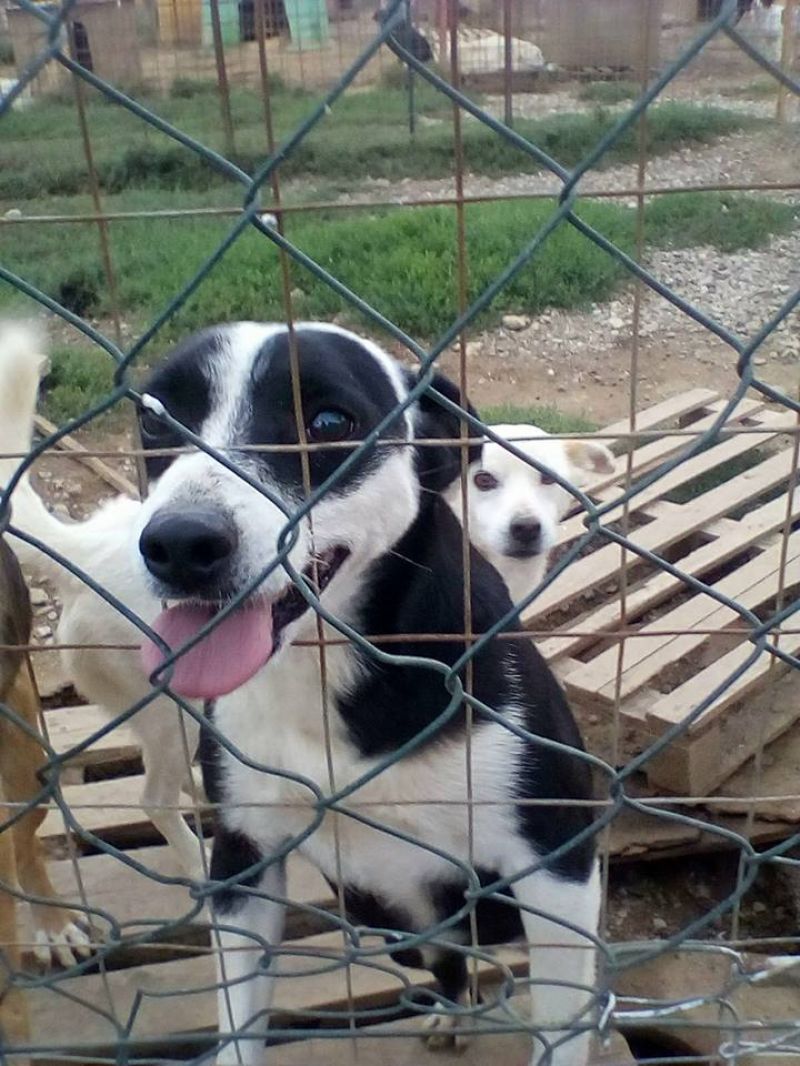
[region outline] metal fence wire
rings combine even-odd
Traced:
[[[740,858],[734,888],[674,934],[644,942],[599,941],[600,966],[591,1017],[575,1024],[592,1026],[601,1047],[613,1031],[678,1033],[670,1051],[668,1037],[651,1048],[651,1062],[800,1062],[800,983],[792,964],[800,939],[791,937],[750,943],[737,935],[740,903],[764,867],[799,868],[800,832],[763,847],[749,839],[760,806],[756,774],[745,828],[698,816],[698,796],[644,795],[634,786],[638,775],[663,753],[684,743],[694,724],[757,663],[770,660],[796,670],[800,661],[778,638],[791,630],[800,602],[788,581],[768,618],[635,538],[630,518],[637,501],[709,448],[737,433],[760,432],[745,422],[731,426],[747,395],[755,393],[787,412],[780,428],[797,439],[798,399],[762,379],[756,357],[761,347],[799,304],[800,289],[787,294],[782,306],[745,340],[678,293],[586,220],[581,182],[627,132],[646,124],[649,105],[716,38],[723,34],[795,97],[800,89],[790,70],[763,56],[740,30],[738,0],[725,0],[680,56],[652,81],[644,74],[641,92],[575,168],[563,167],[542,148],[471,100],[459,86],[457,3],[450,2],[450,79],[403,47],[410,14],[407,1],[392,0],[362,53],[291,134],[250,174],[79,63],[69,51],[66,28],[76,0],[50,6],[19,0],[20,7],[42,25],[42,48],[0,102],[0,120],[47,64],[60,64],[77,80],[200,158],[239,189],[241,207],[222,241],[135,341],[127,347],[2,264],[2,280],[82,334],[115,362],[114,389],[104,400],[34,445],[1,497],[0,528],[35,544],[97,592],[144,634],[146,625],[80,568],[14,527],[13,490],[27,470],[66,437],[126,402],[143,403],[133,377],[140,358],[242,235],[253,229],[280,251],[287,323],[293,321],[292,274],[309,271],[417,363],[416,383],[391,418],[426,395],[461,419],[465,438],[468,427],[501,444],[525,462],[537,464],[431,385],[438,361],[454,344],[460,353],[463,386],[466,382],[465,332],[562,227],[571,227],[624,267],[640,293],[649,288],[727,346],[739,382],[700,430],[684,429],[680,447],[641,475],[629,463],[623,485],[597,499],[564,482],[582,511],[584,528],[536,588],[515,608],[523,614],[589,551],[606,544],[619,547],[622,604],[619,630],[607,635],[621,647],[636,636],[636,625],[625,626],[625,574],[635,559],[733,611],[751,647],[703,698],[635,756],[619,765],[593,754],[584,755],[598,781],[594,832],[603,854],[603,883],[608,886],[609,830],[627,815],[645,815],[653,825],[682,827],[709,835]],[[454,205],[460,242],[455,250],[461,301],[459,314],[432,345],[422,344],[285,236],[279,168],[328,116],[373,56],[383,47],[395,52],[417,84],[426,83],[453,103],[456,175]],[[34,998],[46,988],[55,999],[104,1019],[114,1039],[84,1047],[64,1040],[40,1013],[27,1042],[0,1036],[0,1059],[93,1062],[208,1061],[215,1051],[214,1017],[197,1017],[204,1031],[161,1036],[150,1044],[137,1038],[137,1020],[155,1004],[168,1011],[214,986],[152,980],[121,1005],[115,1001],[114,978],[124,956],[158,960],[157,948],[174,942],[187,958],[215,949],[181,934],[201,919],[210,897],[230,886],[227,882],[189,882],[165,874],[82,825],[84,811],[69,806],[61,779],[72,760],[113,733],[166,691],[191,719],[201,718],[195,708],[168,689],[169,669],[146,697],[63,751],[45,738],[41,791],[32,799],[63,816],[78,886],[82,883],[78,849],[102,854],[157,886],[179,887],[185,901],[178,917],[138,912],[123,921],[88,897],[72,906],[103,931],[90,958],[44,974],[5,965],[10,987]],[[314,1039],[313,1050],[291,1061],[333,1061],[332,1042],[375,1040],[376,1024],[387,1043],[409,1034],[406,1018],[435,1010],[459,1014],[455,1032],[492,1034],[525,1033],[546,1040],[520,1013],[514,996],[526,987],[525,969],[474,945],[461,948],[472,964],[493,970],[492,993],[472,1006],[413,999],[410,978],[349,921],[341,907],[296,903],[307,928],[337,932],[338,943],[317,949],[289,939],[273,952],[273,962],[300,959],[307,974],[345,972],[348,1003],[335,1009],[292,1004],[291,991],[270,1032],[275,1043]],[[462,119],[466,115],[531,158],[560,184],[557,202],[543,226],[527,235],[522,249],[470,304],[465,297],[468,262],[463,234],[465,204]],[[455,666],[394,655],[328,613],[310,587],[294,572],[291,577],[321,619],[378,662],[406,661],[439,673],[450,698],[441,720],[466,706],[469,715],[498,718],[498,713],[470,694],[468,665],[481,648],[514,622],[512,613],[479,635],[464,634],[467,650]],[[620,978],[663,960],[678,950],[698,960],[690,968],[710,975],[701,991],[678,986],[670,996],[620,990]],[[285,565],[299,526],[379,437],[381,425],[362,441],[328,480],[288,514],[272,569]],[[794,1004],[767,1022],[753,1019],[739,993],[760,986],[794,994]],[[392,1001],[355,1002],[354,975],[366,969],[396,974]],[[341,818],[371,818],[350,801],[352,787],[331,790],[313,781],[318,820],[331,811]],[[187,447],[199,449],[245,479],[233,461],[162,412]],[[629,428],[619,436],[635,444],[652,438],[637,423],[634,360]],[[8,796],[3,834],[31,807]],[[686,1036],[694,1030],[713,1033],[714,1051],[698,1049]],[[503,886],[481,886],[473,879],[468,906]],[[105,217],[96,187],[94,220],[103,240]],[[641,167],[639,187],[633,191],[641,214],[648,191]],[[376,776],[406,750],[378,759],[370,773]],[[718,922],[733,914],[733,936],[720,939]],[[25,725],[11,707],[3,704],[0,714],[24,731]],[[216,739],[245,764],[249,758],[218,733]],[[405,747],[410,751],[425,743],[439,721]],[[100,975],[92,996],[80,980],[87,974]],[[785,484],[791,500],[797,476],[796,460]],[[434,925],[421,940],[437,940],[447,929]],[[783,530],[784,545],[793,525],[789,508]],[[26,894],[8,883],[4,891],[22,900]],[[401,944],[414,947],[421,939],[409,934]],[[611,714],[619,711],[619,687]]]

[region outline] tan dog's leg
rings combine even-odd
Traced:
[[[15,725],[7,718],[0,716],[0,775],[7,797],[15,803],[30,803],[42,788],[36,773],[45,763],[43,750],[37,739]],[[50,964],[53,956],[64,966],[74,965],[76,957],[90,954],[90,942],[83,922],[73,911],[54,903],[31,903],[37,945],[33,951],[41,963]],[[37,831],[46,815],[45,807],[32,807],[29,812],[15,823],[13,833],[17,878],[22,891],[29,896],[57,900],[57,895],[48,875]],[[38,734],[40,705],[27,662],[23,664],[6,698],[7,704]]]
[[[20,956],[16,918],[16,901],[10,892],[5,891],[6,886],[16,887],[17,883],[13,838],[13,830],[0,828],[0,1047],[29,1041],[29,1026],[26,1001],[23,993],[10,985],[10,973],[20,969]],[[6,821],[10,812],[2,806],[3,796],[0,792],[0,825]]]

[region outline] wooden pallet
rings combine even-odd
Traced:
[[[538,645],[559,675],[580,718],[608,727],[619,710],[620,763],[685,721],[753,652],[753,644],[730,630],[745,625],[739,614],[632,552],[598,538],[598,549],[575,562],[536,599],[523,618],[528,628],[553,630]],[[629,501],[628,516],[630,542],[676,564],[683,573],[699,579],[750,611],[771,613],[779,593],[800,585],[800,533],[792,532],[784,546],[782,534],[788,518],[800,518],[800,490],[786,496],[794,464],[793,446],[780,431],[787,429],[786,415],[747,400],[726,423],[726,431],[741,426],[764,429],[764,434],[734,434],[672,470]],[[728,686],[667,750],[644,766],[649,782],[656,788],[694,796],[707,795],[743,764],[759,746],[785,731],[800,715],[800,699],[776,712],[753,700],[779,678],[785,666],[765,652],[732,684]],[[687,437],[668,433],[618,459],[615,472],[589,490],[598,503],[613,503],[621,493],[629,460],[633,482],[687,447]],[[641,428],[658,428],[666,419],[703,431],[717,418],[724,403],[707,392],[698,390],[644,413]],[[585,531],[584,515],[576,515],[565,522],[560,545],[565,548]],[[606,635],[624,624],[619,592],[624,572],[627,581],[624,623],[637,632],[622,642]],[[698,487],[690,502],[672,503],[669,495],[693,483]],[[800,650],[799,634],[781,636],[779,647],[790,655]],[[604,524],[621,521],[624,509],[615,506],[604,518]],[[591,746],[609,756],[601,741]]]
[[[179,1033],[183,1050],[198,1051],[213,1029],[216,1015],[211,940],[205,912],[195,913],[172,855],[141,811],[140,751],[130,727],[122,724],[91,744],[69,762],[62,793],[79,825],[124,855],[88,853],[85,838],[67,833],[60,811],[49,811],[42,831],[51,848],[76,856],[51,863],[53,879],[66,900],[88,903],[101,930],[112,920],[128,935],[161,926],[158,940],[114,951],[105,973],[90,973],[30,992],[36,1039],[50,1060],[59,1061],[57,1051],[108,1052],[126,1026],[135,1048],[155,1056],[176,1052],[170,1041]],[[528,625],[553,631],[538,643],[563,678],[593,746],[604,754],[601,733],[614,718],[617,648],[605,635],[620,624],[616,592],[622,564],[628,572],[628,616],[646,635],[625,641],[620,713],[627,753],[641,748],[686,713],[743,649],[741,642],[723,634],[731,614],[706,596],[687,596],[678,579],[653,571],[612,544],[573,564],[536,601],[526,617]],[[631,504],[633,540],[659,553],[681,551],[680,567],[757,608],[773,596],[787,496],[759,503],[759,497],[782,486],[791,470],[791,454],[780,438],[787,421],[756,403],[747,403],[737,417],[769,430],[767,435],[730,438],[649,488]],[[406,981],[425,987],[430,975],[397,968],[351,967],[349,992],[344,971],[310,972],[308,952],[336,956],[343,944],[325,914],[337,907],[323,878],[298,856],[290,857],[288,897],[297,902],[287,920],[288,954],[281,966],[294,976],[278,983],[275,1024],[289,1029],[307,1024],[307,1012],[396,1009]],[[751,720],[735,701],[763,708],[768,674],[760,661],[697,724],[668,757],[650,767],[651,784],[687,792],[738,765],[753,748]],[[697,823],[686,824],[627,810],[612,825],[608,844],[615,861],[676,855],[732,846],[730,832],[746,832],[760,846],[785,837],[792,829],[777,813],[747,821],[745,805],[735,811],[695,812]],[[275,1065],[416,1064],[428,1057],[418,1041],[419,1018],[391,1024],[410,1035],[381,1038],[381,1028],[363,1031],[356,1058],[351,1041],[306,1041],[276,1049]],[[641,413],[638,429],[665,429],[664,436],[636,447],[630,462],[637,477],[685,447],[688,439],[667,432],[676,425],[708,426],[722,402],[709,390],[695,390]],[[45,722],[51,743],[62,754],[96,734],[107,722],[96,707],[48,709]],[[665,494],[724,461],[767,446],[774,450],[745,473],[700,495],[688,506],[668,502]],[[483,1062],[491,1055],[527,1062],[526,1037],[482,1036],[458,1063]],[[626,460],[619,460],[615,473],[590,489],[595,500],[614,502],[624,479]],[[784,695],[766,733],[786,728],[800,711],[800,702]],[[693,656],[698,668],[669,691],[659,689],[674,663]],[[499,951],[497,959],[524,979],[527,961],[519,947]],[[792,537],[786,557],[789,576],[800,580],[800,545]],[[481,982],[488,997],[497,983],[497,966],[481,964]],[[566,547],[583,529],[581,516],[566,521],[562,542]],[[686,629],[679,638],[648,635],[648,629]],[[744,518],[730,516],[745,500],[756,504]],[[692,628],[718,628],[719,640],[692,633]],[[600,1063],[631,1062],[618,1048]],[[25,924],[20,939],[30,946],[31,932]],[[621,422],[607,431],[620,434],[628,428]],[[742,797],[741,779],[729,795]],[[738,747],[726,743],[739,730]]]

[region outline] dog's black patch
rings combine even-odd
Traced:
[[[211,369],[220,349],[222,337],[218,329],[213,327],[192,335],[178,345],[152,375],[143,388],[144,392],[160,400],[170,415],[196,434],[211,411]],[[150,450],[181,447],[185,442],[184,436],[146,409],[140,409],[139,420],[142,443],[145,450]],[[145,462],[148,478],[152,480],[162,474],[174,459],[169,456],[147,456]]]
[[[357,442],[364,439],[396,406],[399,398],[385,370],[364,346],[354,339],[337,333],[300,327],[296,332],[301,404],[307,440],[314,442],[314,419],[328,411],[344,415],[351,428],[340,440]],[[252,408],[247,426],[242,429],[246,440],[250,444],[298,445],[299,439],[292,382],[290,341],[288,333],[282,332],[267,340],[254,362],[252,386]],[[260,461],[280,489],[301,494],[303,486],[302,461],[298,452],[260,454]],[[351,449],[333,448],[309,451],[309,471],[312,488],[318,488],[351,456]],[[332,489],[334,493],[352,492],[387,452],[372,447],[360,453],[358,459]],[[381,432],[380,440],[399,440],[406,435],[401,415]]]
[[[366,583],[369,593],[361,608],[360,629],[366,634],[406,636],[398,642],[375,642],[379,649],[391,655],[427,657],[451,668],[467,648],[466,640],[425,641],[423,634],[457,634],[465,632],[461,527],[441,496],[428,496],[415,522],[391,552],[374,564]],[[362,653],[366,676],[347,694],[339,697],[337,706],[354,745],[365,758],[386,755],[414,738],[444,712],[450,699],[442,670],[404,663],[379,663]],[[533,735],[583,750],[581,738],[558,683],[529,638],[489,640],[472,657],[472,695],[497,712],[512,706],[522,711],[524,728]],[[591,780],[587,763],[580,755],[542,748],[532,741],[517,766],[508,769],[517,775],[520,799],[570,800],[591,798]],[[525,837],[538,854],[548,855],[591,824],[591,811],[577,806],[557,807],[532,805],[519,808],[519,820]],[[470,548],[472,632],[488,631],[512,606],[506,587],[494,567]],[[589,839],[552,862],[551,870],[578,881],[588,876],[594,848]],[[466,710],[461,705],[426,743],[460,733],[465,727]],[[475,711],[472,729],[484,729],[488,718]],[[520,623],[515,617],[505,630],[519,629]]]
[[[218,819],[215,829],[210,872],[211,881],[225,882],[260,863],[264,855],[251,839],[241,832],[227,829]],[[251,898],[249,894],[238,891],[238,886],[254,888],[263,877],[263,871],[260,867],[254,872],[245,876],[239,876],[235,885],[217,888],[211,896],[212,905],[216,914],[228,916],[234,914]]]

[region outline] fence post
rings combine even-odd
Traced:
[[[229,158],[235,156],[234,130],[230,102],[230,95],[225,62],[224,49],[218,0],[209,0],[211,23],[217,74],[217,80],[220,99],[221,112],[225,141],[226,154]]]
[[[784,0],[784,6],[782,17],[781,68],[785,74],[790,74],[795,58],[795,41],[796,31],[795,26],[797,10],[796,0]],[[779,83],[776,110],[776,117],[779,122],[786,122],[786,109],[788,89],[783,83]]]

